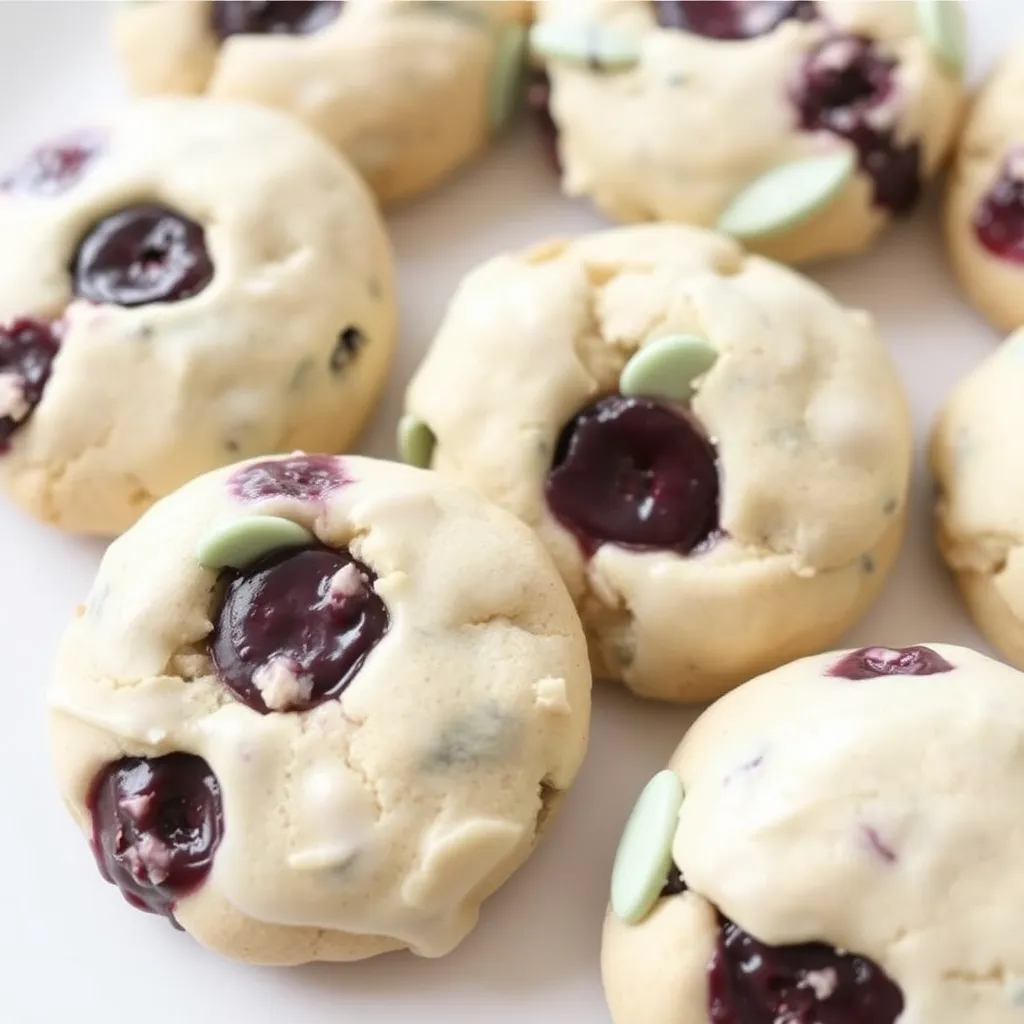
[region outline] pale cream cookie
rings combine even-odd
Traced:
[[[353,440],[372,409],[391,362],[396,322],[392,259],[382,220],[367,189],[345,161],[313,134],[280,114],[250,106],[183,98],[142,101],[123,110],[106,126],[43,146],[0,180],[0,485],[18,504],[45,521],[67,529],[111,536],[127,528],[153,501],[200,473],[256,454],[294,449],[341,451]]]
[[[1009,332],[1024,323],[1024,114],[1024,41],[1018,43],[1001,61],[981,87],[971,107],[948,184],[945,211],[946,236],[953,266],[969,298],[994,325]]]
[[[196,2],[192,0],[162,0],[158,2],[122,4],[115,21],[114,40],[132,88],[137,93],[205,93],[214,98],[250,101],[280,109],[300,119],[345,153],[384,202],[399,200],[429,188],[480,151],[510,118],[519,97],[529,4],[518,0],[426,2],[419,0],[294,0],[287,2]]]
[[[684,701],[709,700],[759,671],[831,645],[875,597],[895,557],[904,524],[912,442],[907,403],[891,360],[867,313],[847,310],[803,276],[744,251],[725,237],[687,226],[660,225],[613,230],[498,257],[472,273],[462,284],[409,391],[399,439],[404,457],[471,484],[533,526],[553,555],[585,620],[596,674],[621,680],[640,695]]]
[[[935,512],[936,541],[940,552],[955,577],[972,616],[991,641],[1010,661],[1024,668],[1024,452],[1019,440],[1024,434],[1024,331],[1018,331],[956,387],[936,421],[931,444],[931,463],[938,490]]]
[[[693,0],[543,0],[531,37],[532,52],[548,76],[530,92],[556,139],[565,193],[589,198],[617,221],[672,220],[719,227],[774,258],[795,262],[865,249],[892,217],[908,213],[949,152],[960,118],[965,37],[958,0],[887,0],[878,3],[841,0],[742,0],[710,3]]]
[[[1024,954],[1017,935],[1021,911],[1013,881],[1024,853],[1024,819],[1019,795],[1024,781],[1024,680],[1020,672],[964,648],[935,644],[901,649],[869,648],[808,658],[754,680],[717,703],[691,728],[669,764],[645,789],[627,826],[615,863],[602,955],[603,981],[614,1024],[912,1024],[1017,1024],[1024,999]]]
[[[474,928],[481,903],[526,859],[581,764],[588,736],[590,688],[585,641],[572,604],[546,552],[526,527],[471,492],[433,475],[388,462],[297,453],[224,468],[195,480],[159,503],[108,550],[86,604],[77,611],[61,645],[50,699],[53,754],[63,797],[96,854],[99,869],[135,907],[167,915],[205,946],[232,957],[267,964],[359,959],[402,947],[432,958],[449,952]]]

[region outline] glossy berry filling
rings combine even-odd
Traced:
[[[854,651],[845,656],[829,670],[829,675],[852,680],[861,680],[889,675],[929,675],[953,671],[953,666],[936,652],[926,646],[912,646],[904,649],[893,649],[882,647],[869,647]]]
[[[285,458],[260,461],[243,466],[231,476],[228,486],[237,498],[244,501],[259,501],[274,498],[287,498],[318,503],[348,482],[339,459],[326,455],[308,455],[300,453]]]
[[[877,965],[863,957],[839,951],[820,942],[775,947],[762,943],[719,914],[719,930],[715,949],[708,967],[709,997],[709,1018],[712,1024],[893,1024],[902,1013],[904,1002],[900,989]]]
[[[604,397],[581,411],[562,431],[544,489],[549,507],[560,523],[574,535],[589,555],[606,542],[630,547],[689,553],[717,529],[719,483],[714,448],[687,414],[654,400],[616,396]]]
[[[665,28],[676,29],[714,39],[735,41],[749,39],[768,34],[782,22],[791,19],[809,21],[816,17],[816,6],[813,0],[655,0],[655,8],[658,21]]]
[[[192,755],[177,753],[155,758],[127,758],[106,766],[93,782],[88,801],[92,819],[93,847],[99,869],[104,878],[118,887],[126,901],[142,910],[172,917],[175,901],[203,884],[224,831],[219,784],[205,760]]]
[[[872,180],[874,204],[896,214],[909,212],[920,194],[920,145],[915,142],[904,146],[896,140],[895,129],[900,110],[896,79],[897,61],[885,55],[866,37],[837,35],[826,40],[809,54],[795,79],[791,96],[798,110],[800,126],[805,131],[828,131],[849,141],[856,149],[860,168]]]
[[[344,550],[312,549],[271,554],[245,570],[225,572],[223,595],[209,649],[220,679],[240,701],[259,712],[305,710],[337,697],[353,682],[368,655],[389,629],[390,621],[386,607],[373,589],[374,573]]]
[[[217,0],[212,5],[212,23],[215,32],[220,40],[236,34],[274,34],[305,35],[314,34],[336,20],[342,6],[342,0]]]
[[[55,196],[67,191],[84,177],[89,168],[102,153],[105,141],[101,133],[93,131],[73,134],[38,148],[8,174],[0,179],[0,191],[44,197]]]
[[[1018,150],[1009,154],[1001,169],[999,177],[982,197],[975,209],[973,217],[973,227],[977,240],[992,254],[1004,260],[1024,264],[1024,151]]]
[[[26,422],[40,401],[59,347],[59,335],[53,325],[26,318],[20,318],[0,326],[0,452],[5,451],[14,432]]]
[[[91,228],[80,243],[72,264],[74,290],[77,295],[92,302],[132,307],[151,303],[179,301],[191,297],[203,290],[213,277],[214,268],[205,243],[205,233],[200,225],[165,207],[147,204],[128,207],[103,218]]]
[[[878,966],[865,957],[840,951],[824,943],[807,943],[773,947],[759,941],[718,912],[716,946],[708,964],[708,1016],[711,1024],[893,1024],[902,1013],[904,1002],[900,989]],[[673,862],[661,894],[662,898],[678,895],[688,889],[677,866]]]

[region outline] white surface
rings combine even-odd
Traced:
[[[161,919],[137,913],[99,878],[86,845],[60,805],[47,761],[44,698],[54,645],[73,606],[85,594],[103,546],[58,535],[0,505],[0,607],[5,713],[0,721],[0,868],[4,919],[0,927],[0,1019],[6,1024],[99,1024],[127,1020],[151,1024],[233,1022],[450,1022],[602,1024],[608,1020],[600,989],[598,953],[611,859],[622,824],[640,787],[666,760],[690,718],[683,709],[641,703],[599,687],[590,755],[578,784],[539,854],[486,906],[478,931],[453,955],[439,962],[394,955],[355,965],[317,965],[289,970],[250,969],[207,954]],[[404,385],[436,326],[455,283],[474,264],[501,249],[528,244],[544,236],[600,228],[602,220],[584,206],[561,199],[532,134],[524,129],[439,193],[394,215],[391,222],[401,270],[402,310],[401,364],[363,446],[370,454],[389,455]],[[945,260],[932,208],[894,229],[865,257],[821,267],[812,274],[845,301],[872,310],[891,346],[912,399],[919,442],[951,385],[990,350],[998,338],[959,299]],[[99,3],[0,3],[0,167],[53,131],[88,122],[122,97],[104,35],[109,9]],[[849,636],[849,643],[901,645],[930,640],[978,645],[978,639],[931,550],[929,488],[919,457],[909,535],[896,573],[870,614]],[[1021,0],[969,0],[975,78],[1024,26]]]

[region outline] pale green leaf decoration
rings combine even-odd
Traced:
[[[797,160],[774,168],[752,182],[735,198],[721,215],[717,224],[718,229],[740,240],[754,239],[779,234],[799,225],[824,208],[836,198],[856,173],[856,154],[850,146],[839,152]]]

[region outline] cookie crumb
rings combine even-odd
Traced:
[[[312,692],[312,680],[297,673],[298,666],[288,659],[279,657],[272,659],[253,673],[253,681],[268,709],[272,711],[283,711],[308,701]]]

